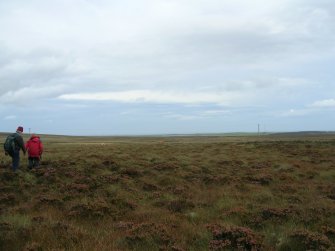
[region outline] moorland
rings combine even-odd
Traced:
[[[45,148],[40,168],[33,170],[27,170],[27,157],[21,154],[21,170],[15,173],[10,170],[10,160],[5,154],[0,154],[0,250],[176,250],[335,250],[335,134],[278,134],[256,136],[130,137],[74,137],[41,135]],[[3,143],[5,134],[0,136]],[[29,135],[23,135],[26,141]]]

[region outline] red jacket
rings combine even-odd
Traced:
[[[29,157],[37,157],[39,158],[43,152],[43,145],[41,141],[39,136],[32,135],[30,139],[27,141],[26,146],[25,145]]]

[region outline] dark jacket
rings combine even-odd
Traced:
[[[23,152],[26,153],[26,149],[24,143],[22,135],[16,132],[17,133],[12,134],[15,136],[15,150],[18,151],[19,151],[21,148]]]

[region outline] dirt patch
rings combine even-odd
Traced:
[[[142,188],[144,191],[148,191],[152,192],[150,191],[155,191],[159,190],[159,187],[154,184],[145,182],[142,187]]]
[[[135,168],[127,168],[123,169],[119,172],[123,175],[124,175],[135,178],[136,177],[142,176],[142,172]]]

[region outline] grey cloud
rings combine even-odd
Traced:
[[[11,50],[6,50],[2,48],[2,50],[7,52],[7,54],[11,56],[6,58],[2,57],[2,64],[0,68],[0,95],[10,97],[14,93],[24,88],[33,92],[42,88],[48,88],[49,85],[51,90],[56,86],[64,86],[68,85],[68,88],[74,88],[79,85],[81,85],[81,79],[85,77],[85,72],[80,72],[76,67],[71,56],[64,55],[58,51],[53,51],[48,49],[32,50],[23,54],[14,52]]]
[[[58,85],[60,86],[33,87],[29,87],[31,86],[15,89],[17,90],[12,90],[7,92],[0,96],[1,100],[0,99],[0,104],[11,104],[20,105],[25,104],[29,101],[29,105],[34,105],[32,104],[41,100],[39,99],[51,98],[58,95],[66,90],[66,86]]]
[[[322,52],[327,52],[333,47],[334,37],[331,32],[334,27],[332,10],[335,6],[329,1],[322,1],[319,5],[312,1],[305,3],[298,1],[284,1],[282,11],[271,7],[269,13],[255,10],[251,7],[249,16],[238,15],[229,17],[226,8],[234,8],[234,3],[227,1],[211,1],[205,4],[201,1],[172,1],[168,3],[147,1],[139,3],[132,2],[134,6],[128,10],[127,3],[119,4],[102,1],[93,3],[88,1],[79,1],[80,7],[74,8],[75,4],[62,1],[52,6],[59,10],[67,12],[64,20],[52,14],[48,5],[44,3],[35,10],[33,5],[25,3],[22,8],[25,14],[35,13],[37,17],[27,21],[30,30],[38,20],[45,18],[46,23],[40,25],[42,35],[34,46],[35,37],[27,37],[23,50],[16,51],[13,44],[14,55],[4,53],[0,60],[0,93],[4,95],[23,87],[38,88],[51,85],[68,85],[67,92],[94,92],[146,89],[166,90],[171,89],[208,89],[220,91],[240,90],[253,92],[272,88],[285,87],[287,91],[299,79],[279,70],[285,67],[290,67],[300,59],[312,60]],[[18,38],[8,37],[5,44],[11,48],[10,42]],[[118,20],[125,26],[123,31],[114,23]],[[11,7],[15,9],[23,2],[17,1]],[[283,79],[290,79],[290,84],[284,85]],[[12,24],[18,26],[22,24],[21,18],[18,25],[11,19]],[[237,1],[237,6],[244,5],[243,1]],[[113,8],[123,11],[118,15]],[[77,27],[80,22],[84,25],[81,29]],[[171,9],[159,9],[161,5]],[[262,6],[261,1],[257,1],[257,6]],[[92,15],[92,19],[87,19],[88,14]],[[144,15],[147,6],[149,13]],[[126,35],[127,31],[131,36]]]

